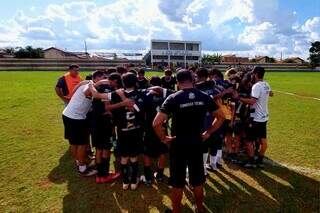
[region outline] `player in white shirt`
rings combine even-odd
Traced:
[[[267,122],[269,118],[268,106],[268,102],[269,96],[273,96],[273,91],[272,93],[271,88],[267,82],[263,80],[264,75],[265,71],[263,67],[255,67],[253,70],[253,78],[255,83],[252,88],[251,94],[251,98],[239,98],[238,94],[235,95],[235,97],[238,97],[241,102],[251,105],[251,115],[250,115],[252,122],[250,126],[250,131],[248,131],[247,139],[248,139],[247,145],[247,149],[249,160],[244,166],[250,168],[258,166],[258,167],[263,168],[263,161],[264,155],[267,149]],[[254,159],[254,142],[257,141],[260,146],[258,159],[255,163]]]
[[[82,81],[75,89],[75,91],[69,103],[63,111],[62,115],[65,131],[65,138],[69,141],[71,152],[73,156],[76,161],[77,166],[79,175],[84,176],[90,176],[95,175],[98,171],[89,169],[86,164],[87,158],[87,154],[86,150],[89,143],[89,125],[86,119],[87,114],[91,108],[92,104],[92,95],[88,85],[89,81]],[[102,72],[98,75],[94,75],[93,80],[95,84],[94,86],[99,86],[100,83],[107,83],[107,80],[101,81],[104,79],[104,75]],[[132,101],[126,100],[118,104],[113,105],[114,108],[125,106],[132,106]]]

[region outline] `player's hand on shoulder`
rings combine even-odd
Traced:
[[[210,135],[206,130],[202,135],[203,142],[204,141],[206,140],[209,139]]]

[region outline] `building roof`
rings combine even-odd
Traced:
[[[190,41],[186,40],[169,40],[155,39],[151,39],[151,42],[166,42],[181,43],[194,43],[201,44],[201,41],[192,41],[188,40]]]
[[[69,56],[73,56],[79,58],[84,58],[86,55],[86,53],[82,52],[73,52],[65,51],[55,47],[51,47],[44,50],[44,52],[45,52],[49,50],[53,49],[57,51],[62,52],[64,55]]]

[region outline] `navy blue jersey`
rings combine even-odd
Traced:
[[[132,112],[125,107],[123,107],[113,110],[114,120],[115,124],[120,131],[128,131],[137,129],[143,127],[145,120],[145,111],[144,107],[145,101],[145,92],[143,92],[138,90],[135,90],[131,91],[124,91],[125,98],[129,98],[135,101],[135,108]],[[120,96],[115,92],[111,92],[111,103],[120,103],[122,100]]]
[[[170,77],[163,76],[162,78],[161,76],[161,87],[172,90],[175,90],[175,86],[177,83],[176,78],[174,76]]]
[[[142,79],[138,79],[137,84],[137,89],[147,89],[149,86],[149,82],[145,77]]]
[[[211,113],[219,109],[211,97],[197,89],[193,88],[181,90],[169,96],[165,101],[162,106],[160,110],[167,115],[171,115],[175,121],[174,130],[178,143],[197,143],[201,141],[201,136],[203,128],[203,123],[207,112]]]
[[[148,92],[145,99],[146,123],[146,128],[152,128],[152,124],[154,119],[156,115],[160,110],[160,108],[165,100],[168,96],[174,93],[172,90],[167,90],[166,88],[163,92],[163,95],[156,94]]]
[[[239,101],[236,101],[235,106],[235,112],[236,118],[243,120],[245,120],[248,116],[249,118],[250,112],[250,106]],[[244,86],[240,85],[238,89],[239,96],[243,98],[250,98],[251,96],[251,89],[249,88],[245,88]]]
[[[62,90],[63,95],[66,96],[69,94],[69,93],[66,81],[64,76],[63,76],[59,78],[56,85],[57,88],[61,88]]]
[[[103,100],[99,99],[93,99],[92,103],[93,117],[96,118],[100,117],[106,112],[105,107]],[[96,88],[99,93],[107,93],[105,94],[112,92],[113,90],[109,85],[103,84]]]

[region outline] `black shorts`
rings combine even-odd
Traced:
[[[172,141],[169,151],[170,155],[170,174],[169,183],[172,187],[179,188],[183,188],[186,183],[186,170],[188,167],[189,177],[189,181],[190,185],[194,187],[199,186],[205,182],[205,178],[203,160],[203,156],[201,144],[201,141],[192,145],[184,145],[183,143],[177,144],[177,141]]]
[[[236,121],[235,121],[233,128],[234,132],[235,135],[239,135],[243,133],[244,129],[244,125],[242,121],[240,120]]]
[[[68,140],[70,145],[85,145],[89,144],[89,129],[87,120],[78,120],[69,118],[63,115],[62,117],[64,125],[64,133],[65,139],[67,139]]]
[[[252,121],[249,125],[247,130],[246,135],[247,140],[252,141],[254,141],[258,139],[265,139],[267,136],[267,122],[260,122]]]
[[[92,124],[92,145],[98,149],[101,149],[110,150],[113,146],[112,140],[113,141],[112,135],[113,131],[113,125],[112,127],[111,117],[106,116],[102,116],[98,118],[94,118]]]
[[[143,154],[149,157],[156,158],[158,158],[160,155],[168,153],[168,148],[166,144],[160,141],[160,140],[157,136],[153,130],[147,130],[144,137],[143,148]]]
[[[233,133],[233,129],[232,125],[231,120],[225,120],[223,126],[225,133],[226,134],[232,134]]]
[[[143,133],[141,129],[134,129],[136,130],[124,131],[118,131],[117,151],[117,154],[122,157],[135,157],[142,153],[142,152]]]

